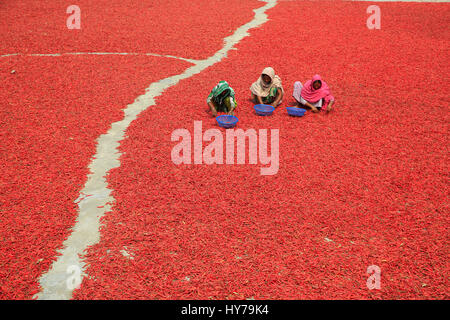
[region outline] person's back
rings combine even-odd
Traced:
[[[213,116],[217,116],[217,112],[225,112],[230,115],[234,115],[234,111],[237,106],[237,103],[235,97],[235,93],[233,89],[229,85],[226,81],[220,81],[211,91],[207,98],[207,103]]]

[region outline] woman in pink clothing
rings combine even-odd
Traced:
[[[311,80],[306,81],[304,85],[299,81],[295,82],[294,87],[293,96],[296,100],[299,107],[306,107],[310,108],[312,112],[319,112],[323,108],[329,112],[335,100],[331,93],[329,86],[323,81],[319,75],[315,75]]]

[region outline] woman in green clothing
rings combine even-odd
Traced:
[[[224,112],[229,115],[233,115],[234,111],[237,106],[237,103],[235,97],[235,93],[233,89],[229,85],[226,81],[220,81],[212,90],[207,99],[207,103],[213,116],[216,117],[218,112]]]

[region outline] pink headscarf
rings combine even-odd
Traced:
[[[306,101],[314,103],[318,101],[323,98],[325,101],[324,107],[326,107],[330,101],[335,100],[331,93],[330,89],[326,82],[321,79],[320,75],[314,75],[311,80],[306,81],[301,91],[301,95]],[[314,89],[313,83],[318,80],[321,82],[321,86],[318,90]]]

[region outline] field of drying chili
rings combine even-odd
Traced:
[[[100,242],[86,250],[87,275],[74,293],[74,299],[416,299],[448,298],[449,252],[449,194],[448,127],[450,122],[449,101],[449,3],[379,3],[383,21],[379,30],[369,30],[366,25],[368,3],[332,1],[282,1],[266,12],[269,20],[234,47],[222,61],[166,90],[128,129],[120,147],[120,165],[106,177],[116,202],[101,220]],[[86,179],[98,136],[106,132],[112,123],[123,118],[123,110],[153,82],[182,72],[192,64],[174,58],[147,56],[142,53],[172,55],[190,59],[205,59],[223,47],[223,39],[254,17],[253,10],[266,4],[259,1],[218,1],[150,1],[138,4],[133,1],[78,1],[82,16],[82,30],[68,30],[65,24],[67,2],[59,1],[3,3],[0,9],[0,67],[0,299],[31,299],[39,290],[38,277],[47,272],[77,219],[77,199]],[[218,128],[214,118],[205,112],[207,94],[219,80],[227,80],[236,92],[238,129],[279,129],[279,171],[273,176],[260,176],[259,165],[175,165],[171,159],[171,132],[184,127],[192,133],[194,121],[202,121],[203,129]],[[337,101],[332,112],[289,118],[284,107],[292,105],[293,82],[309,80],[316,73],[328,83]],[[249,88],[265,66],[272,66],[281,78],[287,96],[271,117],[257,117],[249,99]],[[366,284],[370,264],[381,268],[381,289],[369,290]],[[127,52],[141,55],[87,55],[33,56],[27,55],[77,52]]]

